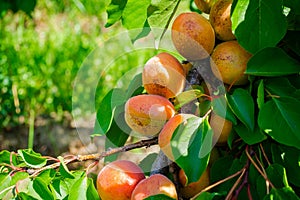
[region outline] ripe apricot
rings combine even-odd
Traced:
[[[217,45],[213,52],[211,56],[211,67],[212,71],[216,77],[225,83],[231,85],[231,84],[236,85],[242,85],[248,83],[248,76],[244,74],[247,67],[247,64],[251,56],[252,55],[242,48],[237,41],[227,41]]]
[[[144,174],[140,167],[134,163],[130,161],[124,160],[119,160],[112,162],[105,166],[99,173],[97,179],[97,189],[98,193],[102,200],[130,200],[131,196],[134,189],[139,182],[145,178]]]
[[[143,70],[142,75],[142,80],[144,87],[149,94],[155,94],[163,96],[167,98],[171,98],[177,95],[183,91],[185,83],[185,75],[183,67],[180,63],[175,57],[168,53],[159,53],[159,54],[149,59],[146,63]]]
[[[186,185],[187,183],[187,179],[185,173],[182,169],[179,172],[179,180],[183,187],[180,190],[180,192],[184,198],[188,198],[188,199],[194,196],[200,192],[202,190],[208,186],[209,186],[209,170],[207,167],[206,169],[201,176],[197,182],[193,182]]]
[[[229,136],[232,130],[232,122],[212,112],[210,118],[210,125],[213,131],[213,143],[217,142],[216,143],[216,144],[221,145],[226,144]]]
[[[140,134],[144,136],[153,136],[159,133],[165,123],[169,119],[174,116],[175,112],[173,104],[167,99],[161,96],[157,95],[149,95],[146,94],[142,95],[135,96],[131,98],[126,102],[125,107],[125,120],[130,128]]]
[[[211,25],[207,19],[201,15],[195,12],[186,12],[188,13],[183,13],[176,17],[173,23],[171,32],[173,44],[179,53],[188,60],[193,61],[202,59],[208,57],[211,53],[214,47],[215,43],[215,34],[213,29]]]
[[[150,196],[158,195],[159,194],[163,194],[170,197],[174,199],[177,199],[177,194],[175,186],[172,181],[167,178],[166,176],[159,174],[155,174],[139,182],[133,191],[132,195],[131,200],[142,200]]]
[[[198,9],[203,12],[209,14],[211,9],[211,8],[217,0],[194,0],[195,3]]]
[[[219,0],[213,5],[211,9],[209,18],[211,24],[214,29],[217,38],[224,41],[227,41],[235,39],[235,37],[232,32],[232,24],[230,16],[231,7],[232,3],[232,0]]]
[[[173,117],[165,124],[163,128],[160,132],[158,138],[158,142],[159,146],[162,151],[170,160],[174,161],[175,159],[172,153],[171,145],[170,144],[172,136],[174,132],[179,125],[184,122],[189,118],[193,117],[195,115],[189,114],[178,114]]]

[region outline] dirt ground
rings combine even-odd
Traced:
[[[46,118],[37,118],[35,125],[35,129],[34,150],[44,155],[56,157],[60,155],[81,155],[104,152],[105,136],[95,137],[93,141],[91,140],[90,135],[93,130],[94,119],[83,119],[77,122],[75,128],[74,122],[70,121],[58,122],[52,119]],[[19,149],[27,148],[28,138],[28,127],[24,126],[20,126],[7,131],[0,131],[0,150],[16,151]],[[153,146],[151,147],[122,153],[119,155],[119,159],[126,159],[138,163],[149,153],[158,152],[158,146]],[[86,162],[84,163],[78,163],[71,166],[72,168],[83,167],[87,167],[91,162]],[[103,166],[103,161],[101,161],[95,171]]]

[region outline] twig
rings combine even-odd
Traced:
[[[271,165],[271,164],[267,156],[261,143],[259,145],[264,157],[266,160],[269,166]]]
[[[248,184],[247,188],[247,192],[249,200],[253,200],[250,188],[250,184]]]
[[[66,165],[74,162],[81,162],[89,160],[99,161],[105,157],[112,155],[117,153],[124,152],[139,148],[145,147],[149,147],[158,143],[158,139],[157,137],[146,140],[142,140],[138,142],[115,148],[111,148],[104,152],[100,153],[86,155],[82,155],[72,156],[68,159],[64,159],[64,161]],[[38,169],[29,169],[28,168],[27,173],[31,174],[31,176],[35,176],[41,172],[47,169],[54,169],[59,167],[60,166],[60,162],[56,162],[56,163],[51,164]]]
[[[271,182],[266,175],[267,174],[264,174],[262,170],[259,168],[255,162],[251,157],[248,151],[248,146],[245,151],[246,154],[248,158],[253,165],[257,170],[263,177],[266,181],[270,183],[271,187],[275,188],[273,184]]]
[[[237,176],[241,174],[246,169],[247,168],[245,167],[235,173],[215,183],[205,188],[192,198],[191,199],[191,200],[195,200],[201,193],[208,191],[217,186]]]
[[[241,174],[232,187],[228,193],[225,199],[226,200],[230,200],[235,189],[238,185],[242,179],[244,175],[245,171],[246,173],[246,168],[245,166],[242,170]]]

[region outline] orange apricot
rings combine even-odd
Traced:
[[[97,189],[98,193],[102,200],[130,200],[133,191],[136,186],[139,182],[145,178],[144,174],[140,167],[134,163],[130,161],[124,160],[117,160],[106,165],[99,173],[97,179]]]
[[[213,50],[215,43],[215,34],[213,29],[211,25],[207,19],[201,15],[195,12],[186,12],[188,13],[183,13],[176,17],[173,23],[171,32],[173,44],[179,53],[188,60],[193,61],[200,60],[209,56]]]
[[[142,80],[144,87],[148,94],[155,94],[163,96],[167,98],[171,98],[177,95],[183,91],[185,83],[185,75],[183,67],[180,63],[175,57],[168,53],[163,52],[149,59],[146,63],[143,70],[142,75]]]
[[[226,144],[229,136],[232,130],[232,122],[212,112],[210,118],[210,125],[213,131],[213,143],[215,143],[218,145],[222,145]]]
[[[236,38],[235,37],[232,32],[232,24],[230,16],[231,7],[232,3],[232,0],[219,0],[212,6],[209,17],[210,21],[211,24],[214,29],[217,38],[224,41],[234,40]]]
[[[163,194],[170,197],[174,199],[178,199],[177,194],[175,186],[172,181],[167,178],[166,176],[159,174],[155,174],[150,176],[150,177],[143,180],[138,183],[132,193],[131,200],[142,200],[148,197],[160,194]]]
[[[174,161],[177,158],[174,158],[170,144],[172,136],[174,132],[179,125],[184,122],[189,118],[193,117],[196,115],[188,114],[178,114],[173,117],[165,124],[163,128],[160,132],[158,138],[158,143],[161,150],[170,160]]]
[[[125,107],[125,120],[130,128],[134,131],[140,134],[140,135],[150,137],[158,134],[168,119],[174,116],[175,110],[173,104],[167,99],[161,96],[157,95],[149,95],[145,94],[141,95],[135,96],[131,98],[126,102]]]
[[[211,55],[211,67],[212,71],[216,77],[225,83],[231,85],[243,85],[248,83],[248,76],[244,73],[247,67],[247,64],[251,56],[251,54],[241,47],[237,41],[229,41],[218,44]]]
[[[179,172],[179,180],[183,187],[180,190],[181,195],[185,198],[189,198],[188,199],[194,196],[200,192],[209,185],[209,171],[208,166],[201,176],[198,181],[187,184],[187,179],[185,173],[182,169]]]

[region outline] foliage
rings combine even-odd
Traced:
[[[172,150],[176,158],[175,163],[186,172],[188,183],[199,179],[206,167],[210,167],[210,182],[214,186],[202,191],[195,199],[222,199],[226,198],[235,199],[299,199],[300,174],[300,112],[299,108],[300,102],[300,73],[300,38],[295,36],[299,33],[299,1],[286,0],[273,2],[267,0],[251,1],[234,0],[231,12],[231,18],[234,32],[239,43],[253,55],[249,62],[245,73],[249,75],[249,84],[245,86],[230,86],[225,95],[221,92],[210,97],[212,104],[206,104],[207,112],[200,116],[196,116],[177,128],[171,140]],[[71,199],[98,199],[95,186],[85,172],[78,171],[72,172],[65,166],[70,162],[62,158],[54,159],[57,164],[51,165],[51,161],[30,150],[19,150],[17,154],[5,150],[0,153],[1,170],[0,181],[0,198],[15,196],[22,198],[63,199],[67,197]],[[134,32],[130,35],[133,42],[147,34],[156,27],[167,28],[174,16],[181,1],[177,0],[143,1],[136,3],[132,0],[122,1],[112,0],[107,8],[108,20],[106,25],[110,26],[120,20],[124,27],[128,29],[143,28],[142,32]],[[107,135],[106,150],[119,149],[115,152],[127,151],[122,148],[115,148],[124,146],[131,131],[125,123],[124,116],[124,103],[132,96],[144,93],[140,76],[138,73],[126,87],[112,88],[99,104],[93,137],[100,135]],[[227,119],[233,122],[233,130],[228,140],[228,146],[221,146],[215,147],[220,156],[213,163],[209,163],[211,143],[212,130],[208,122],[211,110],[221,113]],[[197,90],[198,94],[199,106],[208,98],[200,93],[204,90]],[[164,31],[155,33],[156,39],[163,41]],[[140,163],[147,163],[147,159],[153,161],[153,157],[148,156]],[[178,103],[177,112],[184,106]],[[53,166],[48,169],[40,168],[47,165]],[[110,162],[118,157],[110,157]],[[157,196],[152,199],[161,198]]]

